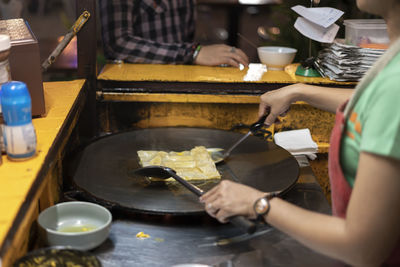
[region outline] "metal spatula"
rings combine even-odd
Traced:
[[[166,179],[172,177],[180,183],[189,190],[198,196],[204,195],[204,191],[192,184],[188,182],[181,177],[176,174],[175,170],[167,167],[161,166],[148,166],[133,170],[135,174],[148,177],[153,177],[162,179]],[[256,231],[256,224],[242,216],[234,216],[229,218],[229,222],[233,224],[242,230],[246,233],[251,234]]]
[[[210,153],[211,157],[215,164],[217,164],[225,160],[230,154],[234,148],[235,148],[252,134],[253,134],[259,130],[264,124],[264,122],[269,114],[269,112],[266,113],[266,114],[262,116],[259,120],[251,125],[249,131],[235,143],[224,152],[224,149],[220,148],[207,148],[207,151]]]

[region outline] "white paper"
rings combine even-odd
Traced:
[[[294,25],[294,26],[300,33],[309,38],[316,41],[324,43],[332,43],[334,40],[337,33],[339,29],[339,25],[333,24],[329,27],[325,28],[309,21],[303,17],[299,17],[296,21]]]
[[[307,154],[317,153],[318,149],[318,145],[312,140],[312,137],[309,129],[305,129],[293,130],[290,131],[278,132],[274,134],[274,140],[276,144],[284,148],[294,155]]]
[[[344,13],[343,11],[333,8],[329,7],[307,8],[301,5],[297,5],[291,8],[293,10],[300,15],[310,21],[325,28],[326,28],[330,26],[340,18]]]
[[[314,65],[324,76],[332,80],[339,81],[359,81],[385,51],[386,50],[363,48],[356,46],[344,44],[344,39],[335,39],[334,43],[328,47],[320,51]]]

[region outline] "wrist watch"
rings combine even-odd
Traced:
[[[253,207],[255,212],[257,216],[257,220],[264,221],[264,216],[267,215],[270,209],[270,204],[269,200],[276,196],[278,194],[274,193],[270,193],[272,194],[269,194],[256,200]]]

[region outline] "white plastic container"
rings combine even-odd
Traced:
[[[361,46],[371,44],[389,44],[389,39],[387,31],[387,25],[383,19],[352,19],[350,20],[344,20],[345,30],[345,42],[350,45]]]

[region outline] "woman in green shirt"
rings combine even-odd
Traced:
[[[337,111],[336,124],[331,137],[329,159],[329,170],[332,194],[332,211],[334,216],[320,214],[300,208],[271,194],[229,181],[223,181],[200,198],[209,214],[222,222],[226,222],[228,217],[235,215],[242,215],[252,218],[260,217],[271,225],[290,235],[305,245],[321,253],[356,266],[378,266],[384,263],[388,265],[400,266],[400,104],[400,0],[357,0],[357,5],[361,10],[381,16],[386,20],[391,43],[389,49],[376,63],[357,86],[356,90],[336,89],[300,84],[296,84],[266,93],[261,98],[259,116],[263,115],[267,109],[271,112],[264,123],[272,124],[278,116],[284,113],[294,101],[304,101],[316,107],[333,112]]]

